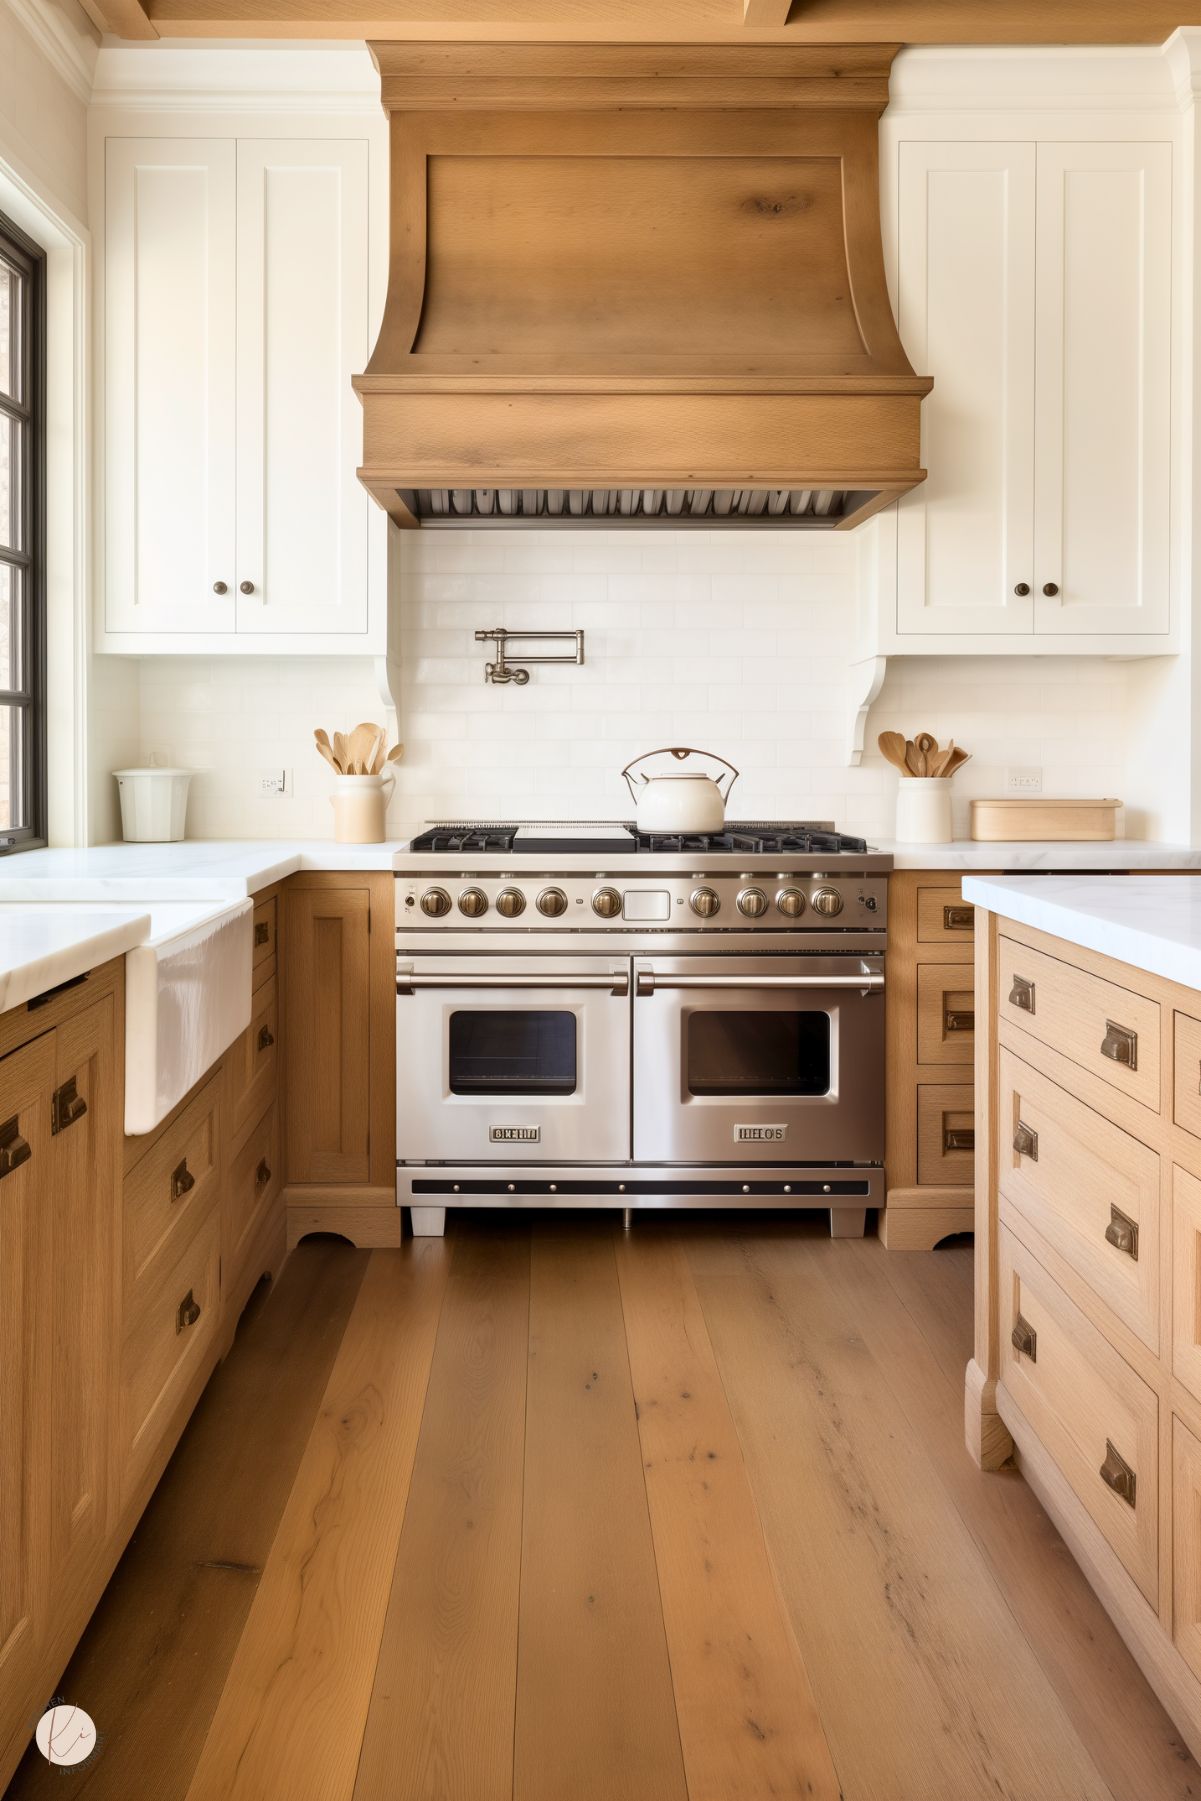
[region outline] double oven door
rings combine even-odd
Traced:
[[[772,956],[402,955],[397,962],[397,1156],[402,1163],[682,1166],[877,1163],[883,1158],[884,1054],[882,957],[841,954]]]

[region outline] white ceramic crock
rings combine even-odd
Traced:
[[[335,818],[335,842],[349,844],[367,844],[384,842],[386,837],[386,811],[395,781],[393,773],[388,770],[375,775],[338,775],[334,776],[335,792],[330,796]]]
[[[622,771],[635,804],[637,828],[642,832],[707,834],[723,830],[727,799],[740,772],[718,755],[680,747],[657,750],[635,759]],[[642,764],[666,756],[680,763],[691,758],[707,759],[721,766],[722,773],[715,777],[698,768],[678,770],[668,766],[653,774],[638,767]]]
[[[900,843],[921,844],[947,843],[952,840],[951,777],[901,777],[898,789],[895,837]]]

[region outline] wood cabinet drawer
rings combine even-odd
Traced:
[[[1002,1210],[1009,1206],[1028,1219],[1089,1286],[1102,1302],[1150,1348],[1158,1353],[1160,1338],[1160,1163],[1158,1155],[1003,1048],[998,1057],[997,1158]]]
[[[998,970],[998,1012],[1000,1020],[1023,1030],[1157,1114],[1160,1110],[1160,1010],[1157,1001],[1002,936],[999,941]]]
[[[1173,1417],[1173,1636],[1176,1647],[1195,1675],[1201,1680],[1201,1443],[1178,1417]]]
[[[1178,1166],[1173,1168],[1173,1339],[1172,1368],[1177,1378],[1201,1402],[1201,1181]]]
[[[971,1084],[921,1084],[917,1090],[917,1173],[920,1184],[970,1186],[973,1180],[975,1132],[974,1127],[974,1092]]]
[[[1201,1138],[1201,1021],[1177,1010],[1173,1016],[1173,1116],[1175,1123],[1195,1136]]]
[[[1000,1381],[1151,1606],[1158,1609],[1158,1398],[1005,1226],[999,1227]]]
[[[971,1065],[974,1055],[975,1002],[972,965],[968,963],[951,964],[922,964],[917,967],[917,1056],[919,1064]]]
[[[211,1080],[124,1178],[124,1261],[123,1294],[126,1327],[130,1326],[167,1269],[176,1261],[183,1245],[215,1205],[220,1191],[219,1080]]]
[[[252,1249],[263,1218],[279,1194],[282,1180],[278,1111],[273,1105],[252,1130],[231,1164],[226,1194],[223,1249],[227,1291],[234,1291],[245,1259]]]
[[[923,944],[972,944],[974,936],[974,906],[963,899],[959,885],[948,883],[921,887],[917,891],[917,941]]]
[[[253,966],[256,976],[261,966],[276,955],[277,945],[277,898],[273,895],[255,906],[253,916]]]
[[[220,1316],[220,1217],[215,1211],[184,1247],[181,1256],[159,1279],[124,1342],[121,1361],[119,1451],[121,1463],[121,1497],[123,1506],[147,1469],[175,1412],[217,1332]]]
[[[235,1145],[246,1126],[262,1115],[276,1095],[279,1026],[277,977],[272,974],[253,994],[251,1023],[227,1053],[226,1062],[231,1128]]]

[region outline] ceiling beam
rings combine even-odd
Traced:
[[[157,39],[159,35],[139,0],[81,0],[82,8],[101,33],[129,40],[149,41]]]
[[[783,0],[145,0],[145,11],[137,0],[89,0],[89,9],[104,28],[125,36],[182,36],[436,41],[656,43],[745,42],[747,26],[755,25],[755,42],[807,44],[1161,44],[1178,25],[1201,25],[1201,0],[804,0],[787,11]]]

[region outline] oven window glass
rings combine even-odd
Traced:
[[[830,1055],[830,1015],[820,1011],[758,1011],[694,1010],[686,1018],[685,1076],[688,1093],[699,1096],[812,1096],[829,1094],[831,1084]]]
[[[449,1024],[449,1086],[454,1094],[512,1096],[567,1095],[575,1092],[577,1080],[577,1017],[568,1011],[460,1011],[452,1013]]]

